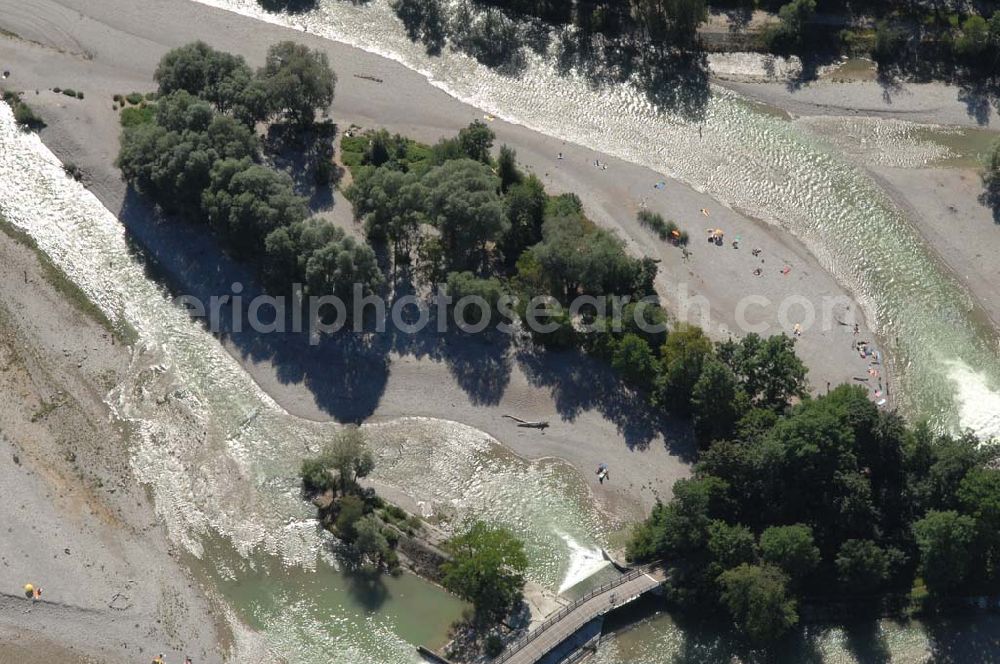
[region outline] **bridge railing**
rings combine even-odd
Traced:
[[[504,652],[492,661],[497,664],[502,664],[541,635],[549,628],[560,621],[588,601],[613,589],[640,577],[656,566],[650,565],[633,569],[621,576],[590,591],[570,604],[564,607],[547,619],[541,624],[520,639],[508,645]]]

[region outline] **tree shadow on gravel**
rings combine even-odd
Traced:
[[[175,219],[165,219],[142,196],[129,189],[119,215],[127,231],[128,242],[150,278],[163,285],[172,297],[186,295],[197,299],[210,311],[212,299],[234,294],[232,284],[240,283],[240,315],[233,315],[234,299],[220,302],[214,324],[207,315],[196,320],[220,340],[235,350],[245,363],[273,365],[273,375],[280,384],[305,386],[319,409],[341,422],[362,422],[375,412],[384,395],[391,369],[390,353],[442,363],[473,405],[496,405],[508,387],[512,366],[509,336],[498,333],[467,334],[448,325],[445,332],[437,333],[437,321],[432,312],[424,329],[414,333],[396,329],[391,322],[378,332],[369,319],[363,332],[354,332],[349,324],[337,332],[309,337],[308,311],[301,314],[297,332],[291,294],[285,294],[287,305],[279,327],[272,305],[261,306],[256,316],[264,325],[273,324],[274,331],[256,331],[249,326],[251,302],[264,293],[252,268],[228,257],[205,227]],[[394,292],[386,295],[388,313],[399,298],[416,295],[408,272],[402,269],[393,285]],[[413,306],[400,309],[405,323],[414,323],[420,314]]]
[[[644,450],[661,435],[669,451],[686,461],[693,461],[696,451],[689,425],[659,412],[650,405],[647,396],[624,385],[619,374],[604,362],[577,351],[556,351],[540,349],[523,349],[515,354],[518,364],[532,385],[548,388],[557,410],[564,421],[572,422],[584,412],[593,410],[614,424],[630,449]]]

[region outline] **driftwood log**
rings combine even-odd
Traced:
[[[550,426],[548,421],[527,421],[511,415],[504,414],[503,417],[510,419],[518,423],[516,426],[528,428],[545,429]]]

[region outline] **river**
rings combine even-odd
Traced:
[[[236,615],[258,638],[237,640],[294,662],[392,663],[413,661],[413,643],[441,641],[444,626],[459,615],[462,605],[435,587],[409,576],[387,580],[382,588],[359,588],[325,553],[327,543],[298,494],[297,468],[300,458],[315,451],[337,427],[292,418],[254,384],[211,335],[189,320],[147,274],[125,239],[121,223],[80,185],[65,177],[58,161],[35,136],[18,132],[5,105],[0,110],[0,213],[34,237],[42,249],[114,319],[125,319],[140,333],[130,372],[108,397],[114,413],[136,432],[132,468],[153,491],[156,507],[172,538],[201,560]],[[390,57],[424,74],[435,85],[498,116],[667,173],[797,235],[860,300],[878,336],[891,344],[903,411],[949,430],[969,425],[984,435],[1000,435],[1000,359],[997,332],[984,322],[970,296],[935,259],[887,196],[821,132],[758,110],[731,92],[712,88],[701,122],[656,106],[634,86],[596,87],[578,73],[560,71],[550,53],[527,52],[524,69],[510,79],[450,50],[435,58],[409,41],[385,0],[362,4],[325,0],[318,11],[298,16],[262,15],[253,0],[202,0],[209,4],[292,25]],[[378,456],[377,479],[405,489],[447,525],[480,515],[505,523],[526,540],[532,562],[530,579],[553,591],[564,590],[599,567],[595,554],[619,527],[596,509],[579,477],[558,462],[526,463],[480,432],[455,423],[413,418],[368,427]],[[729,660],[733,647],[724,636],[699,634],[660,615],[609,641],[602,663]],[[897,661],[921,661],[935,648],[932,629],[883,621],[877,628]],[[839,630],[805,631],[796,658],[807,662],[818,649],[824,661],[858,661],[850,635]],[[926,149],[913,129],[874,120],[856,120],[875,135],[902,136],[914,150]]]

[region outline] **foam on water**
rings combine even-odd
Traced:
[[[298,469],[302,458],[316,453],[339,425],[306,421],[290,416],[253,382],[216,339],[174,305],[162,287],[150,279],[126,241],[124,227],[85,187],[66,176],[60,163],[35,134],[19,131],[8,106],[0,103],[0,216],[32,236],[37,244],[111,319],[125,321],[139,332],[128,372],[107,398],[113,412],[133,433],[130,464],[137,478],[150,487],[157,513],[172,539],[196,556],[205,556],[204,539],[221,535],[243,556],[268,555],[294,567],[315,568],[326,538],[316,526],[313,508],[300,499]],[[597,546],[612,524],[594,507],[583,479],[560,463],[529,463],[510,453],[486,434],[456,423],[414,418],[369,427],[372,445],[380,460],[375,477],[433,505],[449,507],[445,528],[475,517],[503,522],[526,541],[531,557],[530,578],[555,590],[569,563],[569,548],[553,533],[555,523],[568,523],[575,540]],[[412,661],[412,647],[376,611],[367,618],[377,626],[360,630],[332,622],[312,636],[304,627],[291,634],[280,632],[289,626],[275,619],[263,625],[266,641],[279,650],[294,641],[299,653],[308,651],[325,639],[334,639],[344,653],[368,649],[364,635],[385,632],[380,652],[371,662]],[[220,573],[236,577],[253,571],[220,559]],[[396,660],[391,653],[405,653],[407,657]]]
[[[990,380],[984,373],[976,371],[964,363],[956,361],[950,363],[949,378],[955,383],[961,410],[961,421],[964,426],[972,430],[985,439],[996,439],[1000,442],[1000,384]]]
[[[569,564],[566,574],[557,592],[563,593],[577,585],[609,565],[608,561],[604,558],[600,549],[584,546],[567,534],[559,532],[558,534],[565,542],[570,551]]]

